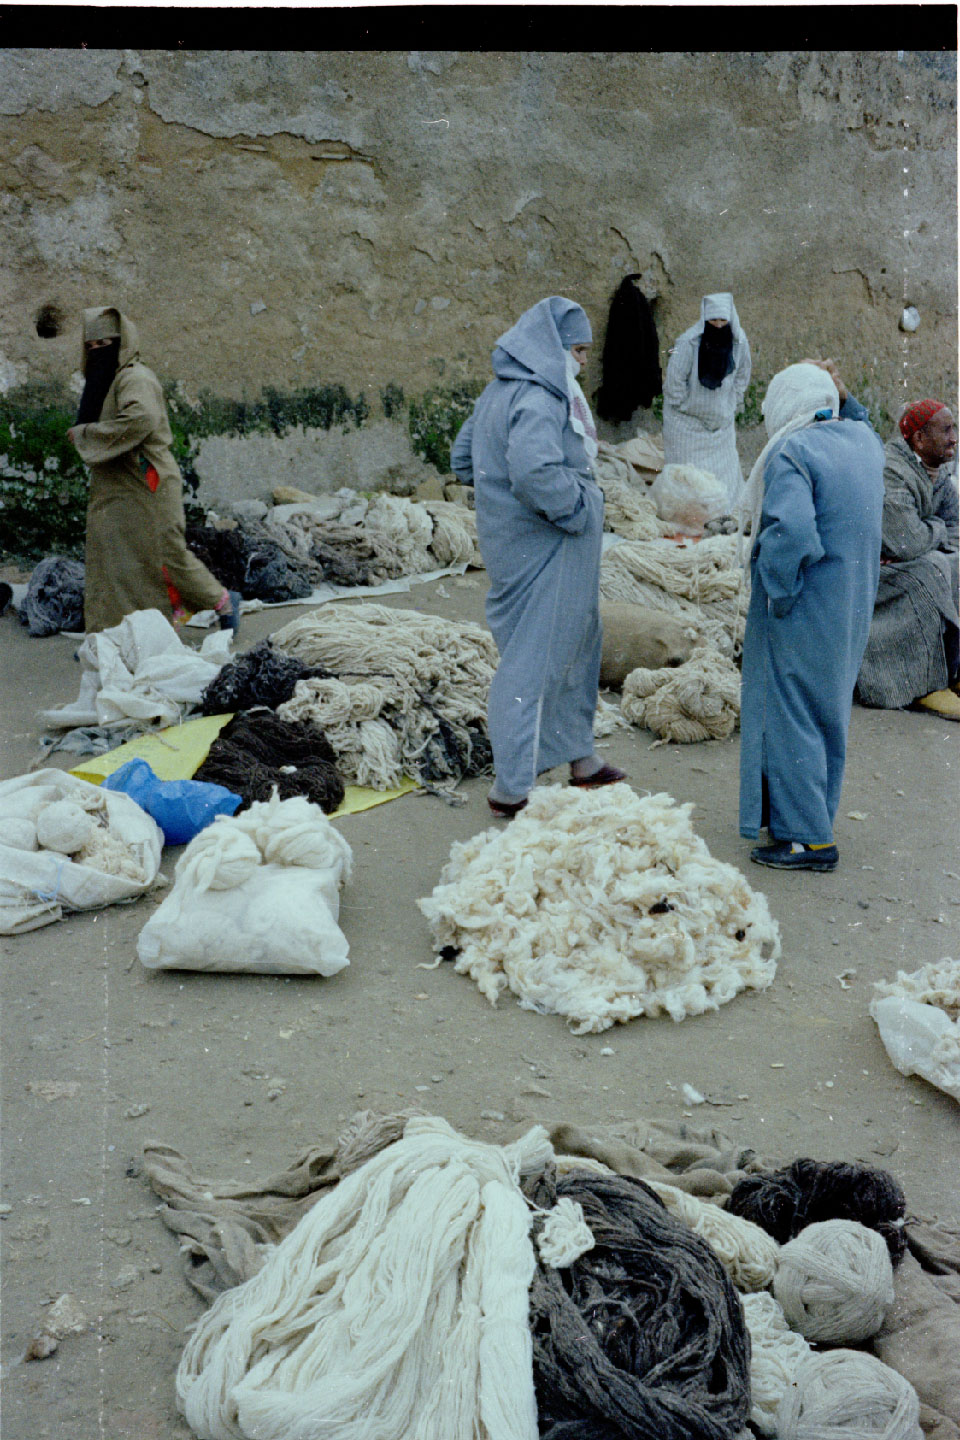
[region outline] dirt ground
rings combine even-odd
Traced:
[[[414,902],[434,886],[452,844],[488,826],[484,779],[467,782],[461,808],[417,794],[335,822],[354,848],[355,875],[343,898],[341,923],[351,945],[350,967],[329,980],[145,972],[136,957],[135,941],[154,899],[85,915],[2,942],[2,1440],[172,1440],[190,1434],[174,1407],[174,1377],[187,1327],[203,1307],[181,1275],[175,1238],[163,1228],[139,1166],[146,1139],[167,1142],[216,1179],[266,1177],[363,1106],[385,1111],[415,1104],[482,1138],[499,1141],[527,1122],[614,1123],[642,1115],[717,1127],[777,1161],[805,1155],[883,1164],[904,1184],[910,1212],[958,1221],[956,1186],[960,1107],[932,1087],[894,1071],[867,1011],[874,981],[958,951],[957,784],[960,728],[929,715],[854,709],[838,833],[842,864],[833,875],[785,874],[753,867],[737,830],[738,740],[652,749],[647,731],[617,732],[602,753],[628,770],[633,785],[695,802],[694,824],[715,856],[739,866],[766,896],[782,930],[783,954],[773,987],[681,1024],[643,1019],[598,1035],[574,1037],[560,1019],[524,1011],[509,997],[493,1009],[454,967],[417,968],[432,959],[427,927]],[[76,698],[75,639],[31,639],[10,612],[0,621],[1,777],[26,771],[37,755],[38,709]],[[390,598],[395,606],[480,621],[487,577],[473,572]],[[66,1291],[77,1298],[91,1324],[42,1362],[21,1360],[48,1303]],[[290,608],[246,616],[239,648],[246,648],[301,611]],[[691,1110],[679,1092],[686,1081],[708,1098]],[[78,1087],[74,1093],[44,1099],[46,1085]],[[167,850],[162,867],[169,875],[180,851]]]

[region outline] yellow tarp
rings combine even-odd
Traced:
[[[220,730],[233,718],[232,714],[198,717],[130,741],[105,754],[83,761],[69,773],[96,785],[131,759],[145,759],[159,779],[166,781],[191,778],[203,762]],[[414,780],[405,776],[400,786],[393,790],[380,791],[365,787],[346,786],[344,801],[333,815],[345,815],[359,812],[395,799],[419,787]]]

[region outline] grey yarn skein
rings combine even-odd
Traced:
[[[791,1326],[810,1341],[843,1344],[862,1341],[877,1333],[894,1298],[892,1263],[884,1240],[874,1231],[851,1220],[829,1220],[808,1225],[801,1234],[782,1248],[778,1269],[774,1279],[774,1294]]]
[[[893,1440],[922,1440],[923,1433],[919,1423],[920,1404],[916,1392],[907,1380],[873,1356],[864,1352],[841,1349],[811,1356],[799,1365],[793,1383],[781,1398],[776,1417],[777,1440]]]

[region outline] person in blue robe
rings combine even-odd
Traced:
[[[770,439],[751,474],[745,505],[753,504],[750,559],[751,593],[743,648],[740,771],[740,833],[754,839],[765,825],[772,841],[751,851],[752,861],[780,868],[832,871],[839,861],[833,830],[844,772],[847,736],[855,684],[869,633],[880,568],[884,451],[863,407],[846,391],[832,361],[794,364],[773,378],[762,407]]]
[[[603,497],[590,469],[597,451],[596,428],[577,378],[593,336],[584,309],[565,297],[551,296],[530,308],[497,342],[492,354],[493,376],[458,435],[451,452],[451,468],[462,483],[474,486],[478,542],[490,580],[485,613],[501,657],[488,699],[488,722],[496,778],[488,798],[493,813],[506,818],[523,808],[539,774],[569,761],[572,784],[592,787],[625,779],[623,772],[600,761],[594,754],[593,723],[597,704],[601,650],[599,598]]]

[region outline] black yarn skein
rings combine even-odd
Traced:
[[[201,698],[201,711],[206,715],[245,710],[259,705],[273,709],[291,698],[298,680],[312,677],[329,678],[331,672],[321,667],[307,667],[293,657],[275,649],[268,640],[263,640],[224,666],[205,689]]]
[[[782,1245],[810,1224],[829,1219],[850,1219],[877,1231],[886,1241],[894,1266],[902,1259],[906,1244],[903,1221],[907,1201],[900,1185],[888,1171],[862,1164],[843,1162],[821,1162],[807,1158],[799,1158],[778,1171],[744,1177],[733,1190],[726,1207],[733,1213],[754,1221]]]
[[[344,796],[344,781],[337,768],[335,754],[322,729],[309,722],[283,720],[267,708],[258,708],[235,715],[220,732],[194,778],[222,785],[243,797],[242,810],[255,801],[269,800],[275,786],[281,799],[304,796],[329,814],[339,806]]]
[[[558,1182],[552,1168],[523,1184],[529,1200],[546,1209],[565,1196],[580,1204],[596,1244],[568,1267],[552,1268],[539,1258],[530,1293],[530,1319],[541,1440],[728,1440],[746,1424],[750,1411],[749,1340],[737,1291],[710,1247],[667,1211],[660,1199],[639,1179],[572,1171]]]

